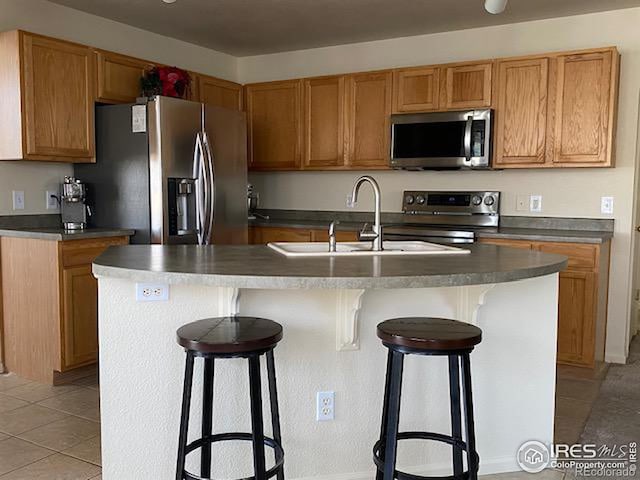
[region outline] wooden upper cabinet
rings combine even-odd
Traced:
[[[554,95],[555,107],[553,163],[559,166],[613,166],[613,144],[615,125],[618,73],[618,52],[612,48],[597,51],[556,56],[556,78]]]
[[[532,59],[499,61],[497,70],[498,74],[494,167],[512,166],[528,166],[545,163],[547,120],[548,58],[530,58]]]
[[[390,143],[390,117],[392,106],[392,71],[387,71],[349,75],[347,81],[349,128],[348,136],[349,150],[347,166],[354,168],[388,168]]]
[[[95,90],[95,60],[93,51],[88,47],[18,31],[0,33],[0,89],[4,98],[0,105],[0,117],[4,118],[0,132],[0,159],[9,160],[19,159],[70,162],[94,162],[94,112]]]
[[[26,147],[27,157],[36,158],[67,157],[76,161],[94,161],[94,122],[95,76],[94,58],[92,50],[88,47],[28,34],[23,34],[24,67],[24,104]]]
[[[200,102],[220,107],[236,110],[242,110],[242,86],[236,83],[208,76],[197,74],[192,82],[197,85],[197,93],[193,96]]]
[[[299,169],[301,162],[301,123],[302,89],[300,80],[293,80],[245,85],[246,107],[248,123],[249,159],[249,167],[258,170],[286,170]]]
[[[341,167],[345,162],[345,76],[339,76],[329,77],[305,79],[303,82],[304,96],[303,164],[305,168]]]
[[[442,79],[440,109],[445,110],[455,110],[471,108],[489,108],[492,104],[492,76],[493,62],[484,62],[482,63],[449,65],[442,67]]]
[[[140,80],[144,75],[146,70],[152,68],[153,63],[131,57],[101,50],[96,50],[97,69],[98,101],[106,103],[130,103],[135,101],[137,97],[141,96],[141,89]]]
[[[439,105],[440,77],[440,69],[437,67],[419,67],[415,68],[398,69],[393,71],[393,113],[402,113],[438,110]]]

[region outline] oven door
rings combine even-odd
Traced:
[[[411,170],[434,170],[467,168],[478,169],[490,167],[492,123],[492,111],[488,110],[391,115],[391,141],[390,164],[392,168]]]

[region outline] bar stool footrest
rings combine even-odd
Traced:
[[[463,441],[450,436],[438,433],[413,431],[401,432],[397,434],[397,440],[430,440],[449,444],[460,449],[461,451],[468,452],[467,444]],[[394,470],[394,478],[398,480],[469,480],[469,470],[456,475],[442,476],[422,476]],[[383,458],[381,458],[381,449],[383,445],[383,440],[378,440],[373,447],[373,459],[377,469],[381,472],[384,471],[384,467],[385,463]],[[475,465],[479,465],[479,457],[476,451],[470,453],[474,459]]]
[[[237,432],[230,432],[228,433],[215,434],[197,439],[187,445],[185,449],[185,456],[194,451],[208,444],[227,441],[252,441],[253,438],[251,433]],[[276,461],[273,467],[266,471],[265,478],[267,479],[273,477],[283,468],[284,458],[284,452],[282,446],[272,438],[264,436],[264,444],[274,450]],[[214,479],[197,476],[185,470],[183,472],[183,478],[186,480],[212,480]],[[242,478],[237,480],[255,480],[255,476]]]

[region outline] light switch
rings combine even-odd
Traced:
[[[530,210],[531,212],[535,212],[537,213],[542,212],[542,196],[540,195],[531,195],[530,198]]]
[[[601,213],[604,214],[611,215],[613,214],[614,204],[614,198],[609,196],[607,197],[601,197]]]

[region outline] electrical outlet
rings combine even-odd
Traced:
[[[25,200],[24,191],[12,191],[13,206],[13,210],[23,210],[25,207]]]
[[[611,215],[613,214],[614,204],[614,198],[609,196],[610,197],[601,197],[601,214],[606,214]]]
[[[529,201],[529,197],[526,195],[517,195],[516,202],[516,211],[527,211],[528,209]]]
[[[54,210],[59,208],[58,198],[57,200],[58,192],[56,191],[46,191],[45,194],[45,206],[47,210]]]
[[[335,395],[333,391],[328,391],[326,392],[317,392],[316,405],[316,421],[326,421],[334,419],[335,407]]]
[[[169,284],[156,284],[136,283],[136,301],[141,302],[169,301]]]
[[[531,195],[530,198],[530,210],[531,212],[535,212],[537,213],[542,212],[542,196],[540,195]]]

